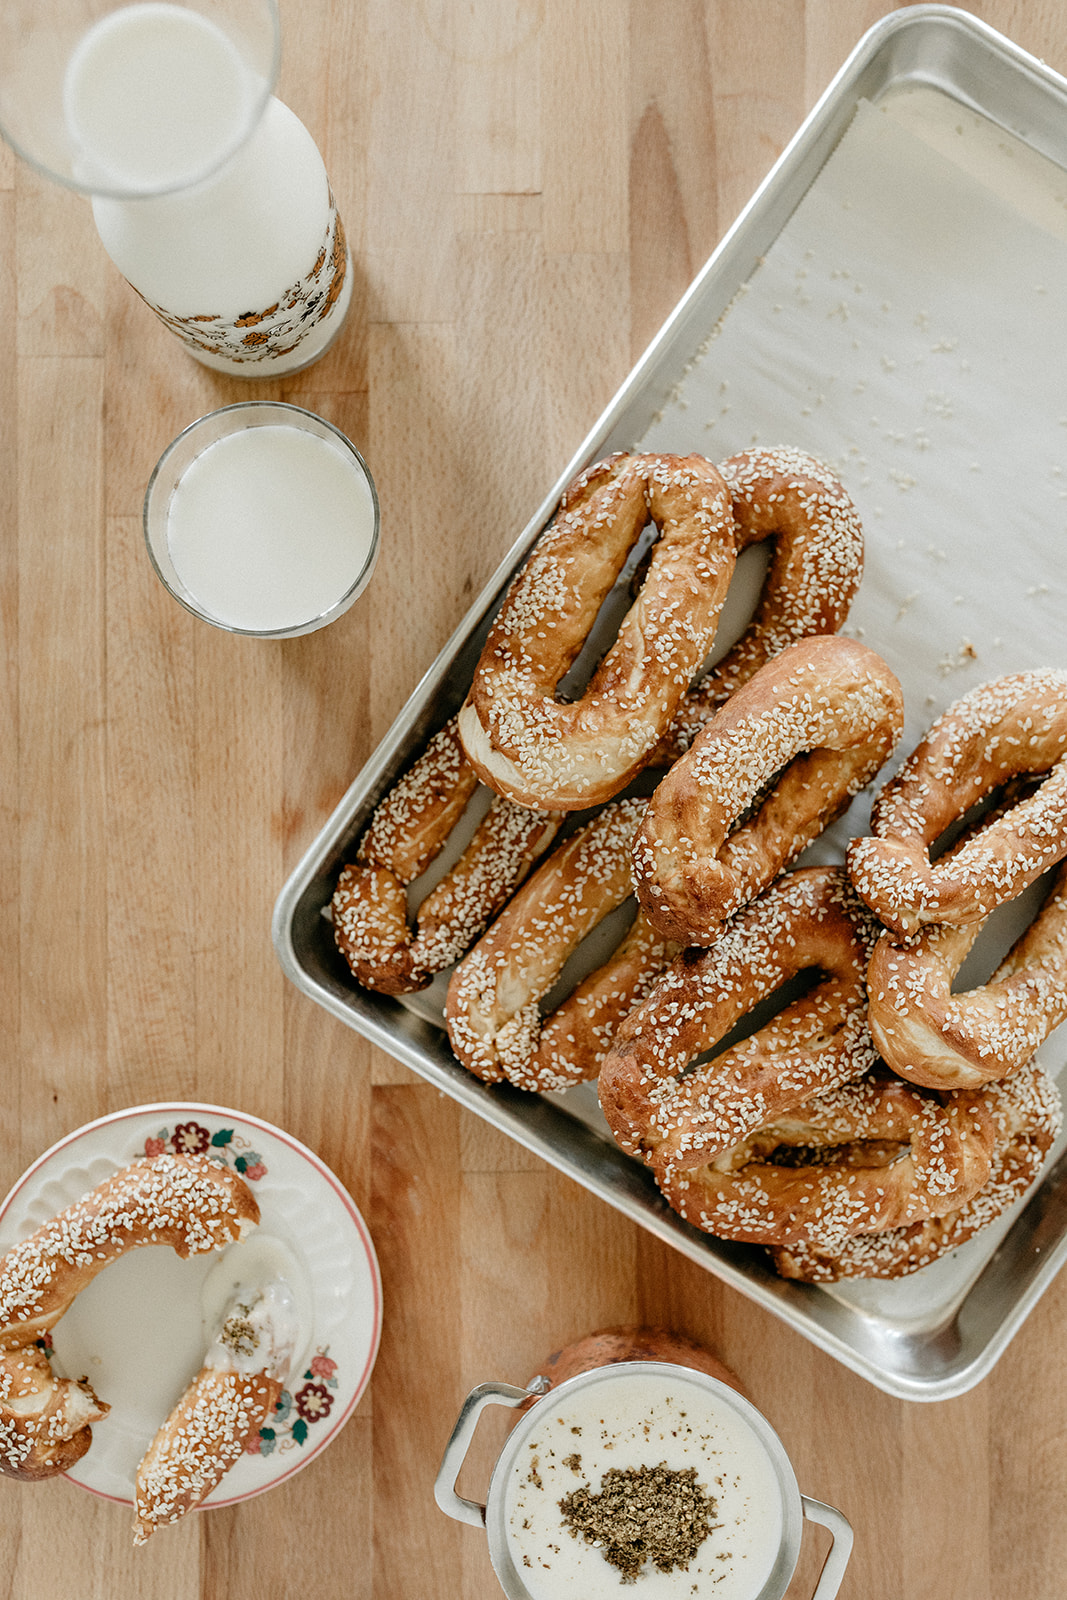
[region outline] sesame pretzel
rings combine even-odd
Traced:
[[[295,1305],[290,1287],[279,1278],[253,1291],[238,1291],[229,1306],[201,1367],[150,1444],[136,1471],[134,1543],[142,1546],[157,1529],[175,1522],[204,1500],[243,1453],[248,1442],[272,1417],[288,1377],[295,1341]]]
[[[853,1234],[880,1232],[957,1210],[978,1193],[990,1176],[995,1140],[995,1122],[981,1091],[941,1095],[912,1087],[893,1075],[873,1073],[812,1098],[793,1113],[758,1129],[737,1146],[702,1167],[681,1169],[669,1166],[654,1169],[656,1181],[670,1204],[690,1223],[718,1237],[761,1245],[836,1249]]]
[[[858,1077],[873,1064],[875,1053],[867,1025],[865,974],[877,926],[851,890],[843,870],[817,867],[785,874],[730,921],[710,948],[683,951],[657,980],[650,994],[621,1024],[599,1071],[599,1096],[602,1109],[619,1147],[657,1167],[697,1167],[736,1145],[753,1130],[806,1102],[812,1095]],[[816,984],[743,1042],[699,1063],[750,1010],[788,981],[806,970],[818,976]]]
[[[1067,853],[1067,670],[1041,669],[1003,677],[976,689],[949,707],[878,795],[871,810],[871,835],[851,842],[847,855],[848,870],[858,892],[891,931],[907,936],[932,923],[964,924],[977,921],[1015,896]],[[1040,786],[1007,810],[1001,810],[962,847],[931,864],[930,850],[947,829],[987,796],[1018,777],[1045,774]]]
[[[1062,1123],[1062,1110],[1057,1086],[1036,1062],[1031,1062],[1004,1082],[988,1084],[982,1099],[993,1119],[995,1143],[990,1175],[985,1184],[959,1208],[904,1226],[873,1233],[858,1233],[830,1248],[799,1244],[770,1251],[777,1272],[785,1278],[820,1283],[856,1278],[896,1278],[912,1274],[955,1249],[993,1223],[1027,1192],[1037,1177]]]
[[[882,1057],[893,1070],[913,1083],[944,1089],[969,1088],[1010,1075],[1029,1062],[1038,1047],[1067,1015],[1067,864],[1059,869],[1040,911],[986,984],[954,995],[952,984],[983,923],[973,923],[958,928],[935,923],[904,942],[887,932],[876,942],[868,975],[871,1032]]]
[[[843,485],[823,463],[799,449],[779,447],[747,450],[721,463],[719,468],[729,488],[738,551],[766,540],[773,541],[772,555],[752,620],[731,649],[685,694],[670,728],[653,753],[650,765],[668,765],[690,746],[700,727],[755,672],[781,650],[803,638],[836,633],[843,625],[863,573],[863,532],[859,516]]]
[[[162,1154],[120,1170],[0,1257],[0,1472],[32,1482],[68,1470],[91,1445],[91,1424],[108,1412],[85,1380],[59,1379],[53,1374],[41,1342],[83,1289],[107,1265],[137,1246],[167,1244],[183,1257],[221,1249],[259,1223],[259,1208],[245,1181],[230,1169],[205,1157]]]
[[[396,995],[424,989],[437,973],[451,967],[474,942],[554,838],[563,816],[532,811],[495,796],[460,858],[418,907],[413,927],[408,914],[407,889],[442,851],[478,785],[477,776],[465,757],[453,718],[431,739],[424,752],[379,803],[359,843],[355,858],[342,870],[330,905],[336,943],[358,982],[379,992]]]
[[[719,471],[701,456],[617,454],[583,471],[565,491],[555,517],[512,582],[487,637],[458,725],[463,745],[475,771],[494,790],[523,805],[544,809],[581,810],[612,798],[645,764],[710,650],[737,553],[728,489]],[[659,529],[641,588],[581,698],[571,703],[556,698],[557,687],[579,655],[602,605],[649,521]]]
[[[882,765],[902,731],[902,693],[895,675],[870,648],[838,635],[798,641],[758,670],[702,728],[688,752],[671,767],[654,792],[634,844],[634,882],[640,904],[657,931],[683,945],[712,943],[726,919],[768,885],[846,806]]]
[[[567,960],[584,938],[631,896],[630,848],[645,801],[633,799],[612,802],[541,864],[453,973],[447,995],[447,1023],[452,1048],[464,1066],[488,1083],[507,1079],[520,1088],[535,1090],[559,1089],[594,1077],[617,1026],[675,952],[639,914],[612,955],[547,1016],[541,1015],[543,998],[553,989]]]

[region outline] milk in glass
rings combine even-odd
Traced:
[[[294,427],[281,424],[242,428],[208,445],[185,469],[172,492],[167,510],[166,535],[169,557],[177,577],[201,610],[224,627],[251,632],[276,632],[301,627],[335,608],[359,582],[368,580],[375,550],[375,508],[370,485],[358,462],[329,441]]]

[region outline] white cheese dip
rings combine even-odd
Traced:
[[[556,1400],[551,1393],[538,1403],[533,1429],[521,1445],[505,1490],[504,1513],[509,1554],[533,1600],[558,1600],[572,1596],[585,1600],[675,1600],[713,1593],[717,1600],[751,1600],[761,1592],[778,1556],[782,1535],[782,1496],[776,1469],[761,1440],[737,1411],[683,1375],[650,1373],[602,1380]],[[695,1469],[697,1483],[713,1502],[707,1533],[686,1567],[662,1571],[646,1560],[639,1573],[623,1587],[623,1572],[594,1544],[572,1532],[560,1502],[582,1486],[599,1495],[604,1474],[616,1470],[654,1468],[662,1465],[674,1473]]]

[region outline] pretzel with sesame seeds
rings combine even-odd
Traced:
[[[631,798],[610,803],[594,819],[564,841],[535,872],[452,974],[445,1009],[452,1050],[465,1067],[486,1082],[508,1081],[520,1088],[538,1091],[558,1089],[595,1077],[601,1060],[620,1021],[676,952],[638,915],[614,952],[547,1016],[542,1016],[541,1003],[555,985],[568,959],[588,934],[630,897],[630,845],[645,801]]]
[[[852,891],[841,868],[815,867],[787,873],[731,920],[710,949],[687,949],[658,978],[648,997],[622,1022],[599,1071],[599,1100],[619,1147],[653,1166],[696,1167],[736,1145],[753,1130],[804,1103],[815,1094],[864,1074],[876,1058],[867,1023],[865,974],[878,926]],[[752,1009],[803,973],[817,981],[745,1041],[703,1060]]]
[[[982,1091],[941,1094],[912,1087],[896,1076],[875,1072],[813,1097],[793,1112],[751,1133],[743,1142],[700,1167],[655,1166],[655,1180],[671,1206],[693,1226],[722,1238],[760,1245],[836,1249],[853,1234],[880,1232],[955,1211],[972,1199],[990,1178],[996,1135],[995,1122]]]
[[[958,928],[936,923],[903,942],[886,931],[874,947],[868,974],[870,1024],[874,1041],[887,1064],[908,1081],[937,1089],[969,1088],[1009,1076],[1028,1063],[1039,1046],[1067,1014],[1067,863],[1058,870],[1040,910],[986,984],[953,995],[952,984],[984,923],[972,923]]]
[[[141,1546],[159,1528],[174,1523],[203,1502],[274,1413],[287,1379],[294,1350],[297,1323],[293,1295],[285,1279],[275,1279],[255,1289],[239,1289],[226,1311],[200,1368],[153,1439],[139,1465],[136,1476],[134,1543]]]
[[[994,1121],[995,1145],[990,1175],[985,1184],[963,1205],[944,1214],[880,1232],[860,1232],[830,1248],[801,1244],[771,1249],[776,1271],[785,1278],[821,1284],[857,1278],[890,1279],[912,1274],[955,1249],[993,1223],[1025,1195],[1038,1176],[1062,1124],[1062,1109],[1058,1089],[1045,1071],[1034,1060],[1006,1081],[988,1084],[982,1098]]]
[[[884,661],[864,644],[837,635],[808,639],[790,646],[757,671],[701,729],[689,751],[670,768],[652,796],[634,843],[634,881],[639,903],[657,931],[683,945],[712,943],[726,919],[768,885],[847,805],[880,768],[900,735],[903,718],[902,688]]]
[[[1067,854],[1067,670],[1038,669],[997,679],[970,692],[948,708],[874,800],[870,835],[851,842],[847,854],[848,871],[859,894],[893,933],[910,936],[929,924],[963,925],[980,920],[1021,891]],[[996,815],[961,847],[932,862],[931,849],[948,829],[980,802],[1014,779],[1043,774],[1043,781],[1016,804]]]
[[[737,555],[729,491],[719,471],[702,456],[616,454],[586,469],[566,488],[555,517],[511,584],[489,632],[458,722],[463,745],[477,774],[496,791],[525,806],[565,810],[585,809],[615,796],[645,763],[710,649]],[[557,688],[581,652],[604,601],[649,522],[658,530],[641,588],[581,698],[569,703],[557,697]]]
[[[763,541],[772,541],[772,555],[753,617],[737,642],[684,696],[672,723],[650,759],[650,765],[668,765],[687,749],[701,726],[756,671],[781,650],[803,638],[836,633],[843,625],[862,576],[864,553],[863,529],[857,511],[841,481],[820,461],[797,448],[754,448],[731,457],[718,467],[729,487],[738,552]]]
[[[335,941],[357,980],[366,987],[392,996],[424,989],[436,974],[452,965],[476,940],[556,835],[563,815],[532,811],[495,795],[459,860],[423,900],[411,925],[406,888],[439,856],[478,786],[477,776],[464,756],[454,718],[433,736],[423,753],[379,803],[359,843],[355,858],[343,867],[330,904]]]
[[[247,1184],[237,1173],[205,1157],[164,1153],[121,1169],[0,1257],[0,1472],[32,1482],[68,1470],[91,1445],[91,1425],[108,1411],[85,1380],[59,1379],[52,1373],[44,1346],[47,1335],[84,1287],[107,1265],[137,1246],[168,1244],[182,1257],[221,1249],[259,1223],[259,1208]]]

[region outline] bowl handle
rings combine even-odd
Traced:
[[[832,1544],[822,1569],[812,1600],[832,1600],[837,1594],[851,1553],[854,1535],[851,1525],[840,1511],[822,1502],[800,1495],[805,1518],[826,1527],[831,1534]]]
[[[465,1400],[445,1450],[435,1482],[434,1493],[438,1507],[453,1519],[484,1528],[486,1505],[463,1498],[456,1492],[455,1485],[472,1440],[480,1414],[487,1405],[496,1404],[517,1408],[534,1397],[544,1394],[550,1386],[549,1379],[536,1375],[525,1389],[501,1382],[485,1382],[472,1389]]]

